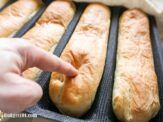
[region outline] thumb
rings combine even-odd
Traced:
[[[32,106],[38,102],[42,96],[43,93],[41,87],[36,83],[26,79],[16,74],[12,73],[7,73],[9,74],[4,74],[6,75],[4,79],[3,78],[4,82],[1,84],[0,95],[1,96],[0,103],[0,107],[3,112],[12,113],[18,113],[23,111],[27,108]]]

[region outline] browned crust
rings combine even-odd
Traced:
[[[1,12],[0,13],[0,37],[6,37],[10,36],[14,33],[18,31],[30,18],[31,15],[38,10],[38,9],[41,5],[42,4],[41,0],[19,0],[10,5],[5,9]]]
[[[69,23],[72,19],[75,13],[75,5],[73,2],[60,0],[59,1],[55,1],[51,3],[38,21],[33,28],[28,31],[23,37],[25,39],[32,44],[44,50],[49,52],[49,51],[53,52],[58,43],[65,31]],[[22,73],[25,78],[26,78],[34,80],[37,80],[40,75],[42,71],[40,69],[36,68],[31,68]]]
[[[115,78],[113,92],[113,108],[115,113],[119,120],[126,122],[146,122],[155,116],[158,112],[160,107],[158,91],[157,78],[154,67],[153,55],[152,52],[150,35],[149,22],[147,16],[141,11],[137,9],[133,9],[131,10],[126,10],[121,17],[120,22],[118,42],[117,57],[116,65]]]
[[[107,42],[108,38],[110,21],[110,13],[109,9],[105,6],[100,4],[90,4],[86,9],[83,14],[71,38],[61,55],[62,59],[69,62],[79,70],[79,74],[73,78],[67,77],[61,74],[54,72],[52,73],[49,86],[49,93],[52,100],[59,110],[63,113],[68,115],[77,117],[81,116],[88,111],[92,104],[94,100],[97,89],[102,76],[105,62],[107,46]]]

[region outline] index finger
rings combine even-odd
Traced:
[[[77,75],[78,72],[77,69],[74,68],[70,63],[66,62],[63,60],[54,55],[51,54],[37,47],[30,44],[27,45],[29,46],[25,46],[25,47],[21,49],[21,52],[23,56],[21,57],[25,58],[25,62],[26,62],[24,65],[25,69],[32,67],[37,67],[43,70],[50,71],[56,71],[60,73],[62,73],[68,76],[73,76]]]

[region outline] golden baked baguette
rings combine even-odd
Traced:
[[[160,107],[158,89],[157,78],[154,67],[154,63],[152,51],[150,35],[149,22],[147,17],[144,13],[137,9],[131,9],[133,10],[128,10],[121,15],[119,30],[118,44],[117,53],[116,66],[114,83],[112,103],[114,112],[118,119],[124,122],[146,122],[155,116],[158,112]]]
[[[0,8],[1,8],[10,0],[0,0]]]
[[[19,0],[10,5],[1,12],[0,13],[0,37],[7,37],[11,36],[10,37],[14,35],[29,19],[37,12],[40,7],[42,3],[41,0]]]
[[[30,43],[47,51],[54,51],[55,48],[59,41],[64,33],[68,25],[72,19],[75,13],[75,10],[76,8],[74,3],[69,1],[63,1],[59,0],[61,1],[54,1],[50,4],[41,17],[32,29],[29,30],[23,37],[23,38],[28,40]],[[38,80],[37,79],[42,71],[40,69],[36,68],[30,68],[23,73],[23,76],[29,79],[36,80]],[[50,49],[54,48],[53,49],[53,50]]]
[[[86,9],[83,14],[72,36],[61,55],[61,59],[71,63],[75,67],[78,69],[79,73],[76,77],[68,77],[62,74],[55,72],[52,73],[49,86],[49,94],[51,99],[58,109],[64,114],[71,116],[79,117],[86,113],[90,108],[95,98],[96,92],[100,82],[102,76],[105,63],[107,47],[108,37],[109,33],[110,19],[110,10],[105,5],[99,4],[90,4]]]

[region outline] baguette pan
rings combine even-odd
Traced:
[[[0,0],[0,8],[1,8],[10,0]]]
[[[94,100],[96,93],[98,87],[102,76],[106,57],[107,45],[108,36],[109,32],[110,20],[110,10],[105,6],[101,4],[90,4],[86,9],[83,14],[70,40],[61,55],[61,59],[69,62],[78,69],[79,73],[76,77],[68,77],[62,74],[55,72],[52,73],[49,86],[49,94],[51,99],[58,109],[64,114],[71,116],[79,117],[86,113],[90,108]]]
[[[61,38],[66,29],[66,28],[72,19],[75,13],[75,10],[76,8],[74,3],[69,1],[63,1],[59,0],[61,1],[55,1],[51,3],[38,21],[35,26],[26,33],[23,37],[23,38],[28,40],[30,43],[47,51],[53,52],[56,46]],[[35,68],[31,68],[25,71],[24,70],[23,76],[26,78],[33,80],[37,80],[40,75],[42,71],[40,69],[33,67]]]
[[[149,28],[149,24],[147,16],[144,13],[137,9],[133,9],[127,11],[122,14],[120,21],[120,25],[118,41],[117,58],[116,65],[115,78],[113,90],[113,97],[112,102],[114,111],[119,120],[126,122],[146,122],[155,116],[158,112],[160,107],[159,98],[158,92],[157,77],[155,73],[153,57],[151,43]]]
[[[31,17],[31,15],[33,15],[40,7],[42,3],[41,0],[19,0],[10,5],[1,12],[0,13],[0,37],[6,37],[13,36],[13,34],[17,32]]]

